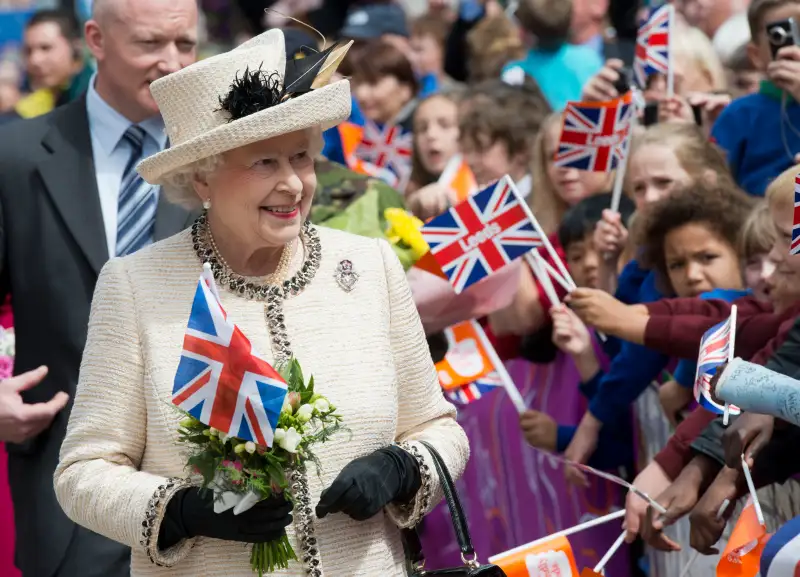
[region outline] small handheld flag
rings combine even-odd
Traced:
[[[578,577],[579,575],[571,546],[568,539],[563,536],[556,536],[543,543],[530,545],[522,548],[510,555],[500,554],[499,559],[493,562],[502,569],[507,577]]]
[[[557,166],[575,168],[581,170],[600,172],[609,172],[617,167],[627,153],[627,140],[630,133],[631,118],[634,110],[632,93],[629,92],[619,98],[610,101],[594,102],[569,102],[565,110],[561,134],[554,160]]]
[[[497,182],[480,191],[426,223],[421,230],[424,238],[430,247],[432,254],[458,295],[468,287],[490,275],[542,243],[542,236],[529,219],[523,205],[525,201],[517,195],[509,177],[505,176]]]
[[[717,577],[755,577],[759,571],[759,562],[762,550],[768,539],[765,527],[759,523],[752,499],[748,498],[747,504],[738,519],[718,564],[716,573]]]
[[[711,394],[711,381],[718,367],[722,364],[732,360],[735,340],[736,321],[737,313],[736,305],[732,305],[730,318],[709,329],[703,336],[700,343],[694,387],[694,395],[698,404],[710,411],[717,414],[725,414],[725,408],[714,401]],[[728,405],[729,414],[737,415],[742,411],[733,405]]]
[[[387,181],[390,185],[401,188],[410,175],[411,169],[412,145],[412,134],[401,127],[396,125],[386,125],[382,128],[373,122],[369,121],[364,125],[361,141],[355,152],[355,156],[369,167],[368,172]]]
[[[795,517],[779,528],[766,544],[761,555],[760,566],[760,573],[762,577],[800,577],[800,517]]]
[[[172,403],[202,422],[230,436],[253,442],[266,448],[272,445],[273,436],[287,391],[287,384],[271,365],[257,355],[252,349],[250,341],[228,317],[219,300],[214,279],[209,267],[205,266],[196,289],[183,344],[183,349],[173,384]]]
[[[671,48],[670,44],[672,27],[674,16],[674,8],[667,3],[651,10],[646,20],[639,28],[637,35],[633,69],[637,83],[643,90],[646,86],[649,76],[660,73],[669,76],[671,72]]]
[[[790,247],[790,254],[795,255],[800,253],[800,174],[795,179],[794,204],[793,222],[791,246]]]

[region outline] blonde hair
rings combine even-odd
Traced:
[[[793,206],[794,202],[795,180],[800,171],[800,163],[787,169],[772,181],[766,190],[765,197],[769,205],[778,204],[782,206]]]
[[[201,209],[202,203],[194,187],[194,180],[199,177],[205,177],[219,168],[224,162],[223,153],[204,158],[188,165],[182,166],[164,176],[160,183],[167,200],[189,210]],[[320,126],[308,128],[311,133],[309,141],[310,146],[309,153],[314,159],[321,153],[324,143]]]
[[[676,156],[681,166],[695,182],[700,181],[707,177],[709,171],[713,172],[720,186],[732,188],[737,187],[730,172],[725,155],[721,149],[707,139],[698,127],[693,124],[677,123],[659,123],[649,127],[643,131],[634,133],[631,148],[631,157],[635,156],[639,150],[645,146],[652,145],[668,147]],[[626,187],[629,191],[631,184],[629,178]]]
[[[768,253],[775,243],[777,232],[769,212],[768,203],[761,198],[750,212],[743,226],[739,241],[738,252],[741,259],[745,261],[757,255]]]
[[[511,20],[503,13],[498,15],[482,19],[467,35],[467,40],[469,56],[469,70],[470,82],[474,83],[493,78],[498,78],[503,68],[509,61],[521,59],[525,52],[518,30]]]
[[[675,49],[675,57],[694,65],[704,73],[710,81],[714,91],[721,91],[727,88],[727,79],[723,65],[709,38],[698,28],[682,24],[676,24],[671,44]]]
[[[570,207],[561,197],[550,177],[548,169],[552,158],[547,143],[549,132],[555,128],[560,127],[563,116],[561,112],[555,112],[547,116],[542,123],[533,143],[531,169],[532,191],[528,198],[528,203],[537,220],[545,233],[549,235],[557,231],[559,225],[565,213]],[[613,173],[608,176],[607,188],[611,183]]]

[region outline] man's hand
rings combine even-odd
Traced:
[[[39,368],[5,380],[0,382],[0,441],[7,441],[15,443],[20,443],[37,435],[47,428],[57,413],[65,407],[69,399],[69,395],[64,392],[57,393],[52,399],[45,403],[29,404],[24,403],[20,393],[39,384],[48,372],[47,366]]]
[[[800,47],[796,46],[787,46],[782,48],[778,51],[776,59],[769,63],[767,70],[767,76],[774,84],[788,93],[796,100],[800,100]]]
[[[743,454],[749,466],[753,467],[755,457],[767,444],[772,436],[775,420],[772,416],[746,412],[739,416],[733,424],[724,431],[722,441],[725,452],[725,460],[728,467],[737,470],[741,469],[741,458]]]

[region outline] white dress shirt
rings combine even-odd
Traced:
[[[124,170],[130,155],[130,148],[122,144],[121,140],[126,131],[133,123],[118,112],[102,99],[95,89],[95,75],[89,83],[86,102],[91,138],[94,163],[101,208],[105,230],[109,257],[116,257],[118,199]],[[138,123],[149,137],[144,139],[143,158],[164,150],[167,139],[162,118],[157,116]]]

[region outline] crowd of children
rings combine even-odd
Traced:
[[[373,21],[370,35],[358,39],[342,69],[353,80],[354,111],[351,123],[326,133],[325,157],[346,164],[352,153],[351,126],[399,126],[411,132],[411,172],[402,186],[406,207],[423,222],[437,216],[459,201],[441,177],[455,156],[463,159],[480,187],[509,175],[556,250],[544,258],[551,264],[556,256],[565,263],[578,288],[567,291],[556,285],[558,303],[526,263],[509,302],[480,319],[501,357],[548,364],[557,354],[572,359],[581,381],[572,383],[588,403],[582,420],[561,423],[541,410],[521,413],[520,431],[530,445],[600,469],[639,471],[629,478],[667,511],[660,515],[634,492],[627,495],[625,523],[629,543],[640,537],[648,546],[651,576],[711,575],[748,492],[740,457],[744,454],[751,466],[769,531],[791,529],[800,509],[793,498],[800,490],[791,444],[800,437],[800,383],[788,377],[800,377],[800,256],[790,255],[800,138],[800,37],[776,50],[766,31],[774,23],[800,22],[799,0],[750,0],[746,15],[751,37],[718,53],[708,33],[720,25],[683,11],[690,2],[676,2],[677,16],[671,33],[671,73],[649,76],[628,151],[621,202],[611,210],[615,171],[593,172],[555,165],[567,101],[612,101],[628,86],[633,53],[630,41],[602,32],[576,42],[576,22],[582,17],[602,21],[601,1],[520,0],[513,14],[493,0],[465,4],[461,13],[436,12],[424,15],[399,36],[387,22]],[[727,424],[695,401],[698,347],[706,330],[729,317],[734,304],[737,311],[736,361],[718,372],[711,386],[718,398],[744,409]],[[667,436],[657,439],[644,434],[645,451],[635,445],[655,408]],[[567,483],[587,484],[586,471],[567,466]],[[708,557],[688,561],[691,548]],[[683,551],[679,565],[664,560]],[[724,508],[724,500],[740,504]]]

